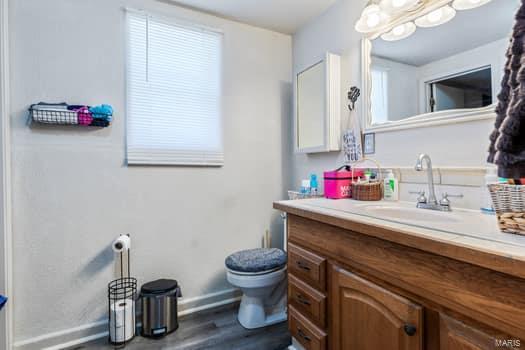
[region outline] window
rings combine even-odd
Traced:
[[[372,114],[374,122],[379,123],[383,123],[388,121],[388,73],[386,69],[374,67],[371,71],[372,86],[371,97]]]
[[[149,16],[140,12],[127,11],[128,46],[127,55],[127,156],[128,164],[202,165],[219,166],[223,164],[222,119],[221,112],[221,74],[222,34],[215,31]]]

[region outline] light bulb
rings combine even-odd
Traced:
[[[386,41],[395,41],[403,39],[408,37],[412,35],[416,30],[416,26],[413,22],[409,22],[395,27],[389,32],[382,35],[381,34],[381,38]]]
[[[454,9],[459,10],[467,10],[476,8],[484,5],[490,2],[492,0],[454,0],[453,4],[452,5]]]
[[[392,6],[395,8],[400,8],[406,5],[407,0],[392,0]]]
[[[400,25],[393,28],[392,33],[396,36],[400,36],[405,33],[405,25]]]
[[[386,12],[382,10],[380,6],[376,4],[371,4],[364,9],[358,22],[356,23],[355,28],[358,32],[363,33],[369,33],[375,30],[389,20],[389,16]]]
[[[377,13],[381,11],[381,9],[377,4],[373,4],[368,6],[363,10],[362,15],[362,17],[364,17],[368,16],[373,13]]]
[[[379,5],[382,10],[387,13],[392,14],[396,14],[413,8],[420,3],[420,0],[380,0]]]
[[[443,15],[443,10],[441,9],[437,9],[437,10],[430,12],[427,16],[429,22],[434,23],[438,22],[442,19]]]
[[[379,23],[380,22],[380,18],[378,14],[376,13],[374,13],[367,16],[367,20],[366,22],[368,27],[371,28],[372,28],[376,27]]]
[[[415,22],[417,26],[426,28],[428,27],[432,27],[443,24],[453,19],[456,14],[456,10],[451,7],[446,5],[425,15],[421,17],[416,19]]]

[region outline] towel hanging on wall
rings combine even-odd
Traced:
[[[347,164],[354,163],[362,159],[363,157],[362,136],[360,124],[357,116],[355,112],[355,103],[360,95],[360,90],[356,87],[352,87],[347,95],[350,102],[349,107],[350,111],[347,130],[343,133],[343,140],[344,162]]]
[[[501,91],[498,96],[498,104],[495,111],[497,115],[494,129],[490,136],[490,143],[488,162],[496,164],[498,168],[498,176],[506,178],[525,178],[525,67],[522,63],[525,58],[525,0],[522,0],[520,8],[515,17],[516,21],[510,42],[510,46],[507,52],[507,60],[501,85]]]

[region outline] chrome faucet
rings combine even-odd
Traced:
[[[435,210],[446,211],[450,211],[450,204],[448,200],[445,195],[441,202],[438,202],[435,193],[434,181],[432,163],[430,156],[426,154],[421,154],[416,162],[415,171],[423,171],[424,169],[423,164],[425,160],[427,164],[428,183],[429,189],[429,195],[428,199],[425,197],[424,192],[419,195],[417,206],[418,208]]]

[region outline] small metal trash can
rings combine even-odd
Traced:
[[[142,303],[142,336],[155,338],[162,337],[174,331],[178,328],[178,318],[177,314],[178,310],[178,298],[182,296],[180,288],[176,280],[162,279],[161,279],[144,284],[141,289],[140,296]]]

